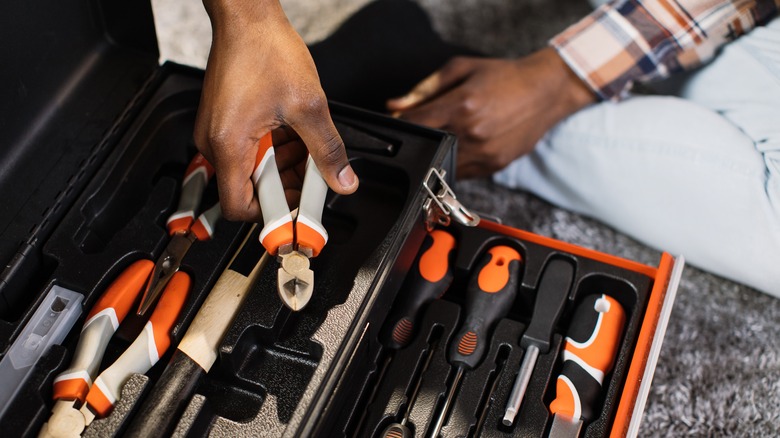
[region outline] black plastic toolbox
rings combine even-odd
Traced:
[[[444,355],[462,318],[465,288],[480,256],[494,244],[513,246],[523,257],[522,279],[513,306],[493,331],[487,355],[477,368],[465,374],[441,436],[472,435],[484,412],[483,436],[545,436],[550,427],[549,402],[554,398],[555,374],[560,371],[561,344],[574,308],[588,294],[605,293],[617,299],[628,314],[616,362],[598,399],[598,416],[584,426],[583,437],[635,435],[675,290],[681,262],[665,254],[657,267],[646,266],[484,221],[476,228],[454,223],[446,228],[456,237],[455,282],[443,297],[425,307],[412,344],[396,352],[381,380],[378,374],[389,353],[380,338],[381,328],[426,237],[425,212],[431,168],[445,170],[451,184],[456,139],[447,133],[425,129],[335,102],[330,108],[362,185],[355,196],[328,195],[323,221],[331,237],[325,251],[312,262],[316,277],[314,298],[301,313],[289,312],[276,295],[275,262],[266,268],[222,342],[219,359],[171,430],[160,433],[182,436],[375,436],[404,413],[414,383],[421,382],[420,396],[410,410],[409,425],[418,437],[430,429],[455,372]],[[174,64],[159,65],[150,5],[146,2],[117,3],[100,0],[5,4],[2,8],[5,68],[0,69],[0,135],[3,141],[0,256],[6,264],[0,285],[0,352],[6,353],[51,286],[59,285],[84,294],[83,311],[77,327],[105,287],[130,263],[143,257],[155,260],[168,241],[164,220],[175,208],[181,175],[195,150],[191,137],[203,72]],[[576,271],[549,353],[539,356],[516,426],[507,428],[499,422],[524,352],[518,341],[530,321],[540,277],[552,259],[566,260]],[[35,436],[50,414],[52,378],[67,367],[80,332],[74,327],[62,345],[53,346],[38,362],[0,421],[3,436]],[[251,226],[222,220],[212,241],[196,243],[182,264],[194,281],[187,305],[172,335],[176,344]],[[133,376],[113,414],[87,428],[85,436],[121,436],[167,362],[165,357],[145,376]],[[141,319],[128,317],[109,345],[104,365],[117,357],[141,329]],[[419,367],[435,338],[437,347],[425,373]],[[208,190],[204,206],[216,201],[216,189]]]

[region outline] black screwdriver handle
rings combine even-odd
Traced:
[[[479,364],[489,345],[490,333],[494,325],[508,313],[516,296],[519,283],[522,259],[519,253],[511,247],[502,245],[492,247],[483,257],[469,281],[465,305],[465,319],[449,350],[449,357],[451,365],[468,369],[473,369]]]
[[[573,264],[566,259],[553,258],[546,265],[537,290],[531,322],[521,338],[520,346],[525,349],[532,345],[536,346],[542,355],[548,353],[551,345],[554,328],[563,311],[574,279],[575,269]]]
[[[425,238],[423,245],[407,275],[402,286],[400,299],[395,303],[384,326],[382,337],[385,346],[392,349],[399,349],[405,347],[412,340],[415,330],[415,325],[420,309],[432,301],[441,297],[451,285],[453,278],[453,260],[456,244],[455,238],[448,232],[436,229],[429,233]]]

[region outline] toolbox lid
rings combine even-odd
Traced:
[[[112,132],[128,103],[158,67],[158,52],[151,3],[144,1],[72,0],[4,1],[0,6],[0,60],[0,192],[3,198],[0,213],[0,260],[6,267],[0,278],[0,292],[19,267],[19,259],[32,255],[76,197],[100,162],[99,148],[108,146]]]

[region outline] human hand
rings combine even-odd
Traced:
[[[405,96],[388,101],[387,108],[402,118],[420,124],[453,132],[459,137],[457,164],[458,176],[467,178],[489,175],[503,168],[517,158],[531,151],[544,134],[562,119],[596,100],[595,95],[568,67],[553,48],[548,47],[517,60],[469,58],[455,58],[438,71],[422,81]]]
[[[289,203],[293,206],[297,204],[307,149],[312,156],[328,186],[337,193],[348,194],[357,190],[358,180],[349,164],[343,142],[332,121],[315,66],[303,41],[292,27],[277,0],[203,0],[212,24],[213,37],[194,134],[196,146],[214,167],[224,217],[231,220],[260,221],[262,217],[251,178],[253,170],[258,140],[273,129],[278,163]],[[285,145],[282,149],[277,141],[283,141]]]

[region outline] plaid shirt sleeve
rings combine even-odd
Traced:
[[[618,0],[602,6],[549,41],[573,71],[604,100],[618,100],[626,95],[634,82],[646,82],[664,78],[675,72],[692,68],[712,58],[716,49],[777,15],[780,0]]]

